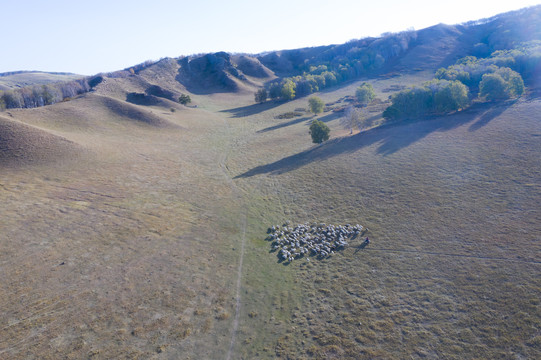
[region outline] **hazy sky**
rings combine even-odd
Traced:
[[[539,0],[488,1],[464,0],[445,1],[427,0],[267,0],[263,1],[235,0],[128,0],[91,0],[85,1],[63,0],[0,0],[2,15],[0,29],[2,34],[0,64],[0,72],[20,70],[34,70],[77,73],[88,75],[122,69],[147,60],[157,60],[163,57],[175,57],[197,53],[221,51],[255,53],[266,51],[341,43],[368,36],[378,36],[384,32],[402,31],[412,27],[417,30],[440,23],[454,24],[491,16],[499,13],[539,4]]]

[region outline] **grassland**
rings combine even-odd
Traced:
[[[16,161],[15,148],[28,149],[25,142],[10,141],[0,173],[0,304],[0,359],[87,358],[97,359],[336,358],[366,359],[439,358],[537,358],[541,356],[540,252],[541,148],[540,99],[527,98],[494,106],[480,104],[464,112],[445,117],[374,129],[351,135],[339,127],[339,115],[326,113],[319,117],[332,128],[331,139],[320,146],[312,145],[307,131],[311,115],[279,120],[279,115],[305,107],[307,99],[253,106],[253,94],[192,95],[196,108],[145,107],[123,103],[124,91],[140,91],[117,79],[78,99],[39,109],[12,111],[1,119],[25,126],[49,141],[35,148],[43,155]],[[361,250],[356,243],[325,261],[295,261],[287,266],[280,264],[265,238],[267,226],[289,220],[295,222],[359,223],[368,227],[372,244]],[[417,73],[389,79],[370,79],[381,100],[399,86],[423,81],[430,73]],[[329,103],[354,93],[354,84],[317,95]],[[79,151],[50,145],[56,138],[59,145],[69,140]]]
[[[53,73],[34,71],[25,71],[5,74],[0,74],[0,90],[9,90],[32,85],[42,85],[54,82],[69,81],[83,78],[84,76],[75,74],[65,73]]]

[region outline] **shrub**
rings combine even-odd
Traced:
[[[191,103],[191,99],[189,95],[183,94],[181,94],[178,100],[178,102],[182,104],[182,105],[186,105],[190,103]]]
[[[309,131],[310,129],[310,134],[312,138],[313,143],[318,143],[318,144],[329,139],[330,130],[328,126],[326,124],[319,120],[314,120],[310,126]]]
[[[293,112],[288,112],[281,114],[276,117],[278,119],[291,119],[295,117],[299,117],[303,115],[302,113],[295,111]]]

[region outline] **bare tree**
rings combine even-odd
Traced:
[[[362,131],[366,125],[367,116],[367,112],[366,108],[359,109],[352,106],[350,106],[345,109],[345,115],[340,120],[340,125],[346,129],[350,129],[350,134],[352,134],[354,128]]]
[[[350,130],[350,134],[352,134],[353,130],[353,128],[357,126],[357,124],[359,117],[358,111],[352,106],[350,106],[345,109],[344,115],[345,116],[340,119],[340,125],[344,127],[345,129],[349,129]]]

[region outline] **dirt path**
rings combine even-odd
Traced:
[[[241,210],[239,214],[241,241],[239,260],[237,274],[237,279],[235,293],[235,312],[231,329],[231,338],[226,357],[228,360],[232,358],[233,350],[236,340],[238,329],[242,303],[241,294],[242,276],[244,255],[245,251],[246,229],[246,217],[245,208],[241,206]],[[232,189],[234,196],[239,202],[243,203],[243,196],[241,190],[236,186],[227,166],[227,159],[232,150],[232,145],[230,145],[227,151],[220,156],[219,165],[220,169],[223,174],[226,181]],[[223,120],[227,130],[231,130],[231,125],[228,118],[224,116]],[[232,140],[230,144],[234,143]]]
[[[231,340],[229,348],[226,359],[228,360],[231,359],[233,349],[236,339],[237,332],[239,323],[239,319],[241,306],[241,285],[244,253],[246,233],[246,215],[243,213],[241,216],[241,242],[240,257],[238,267],[238,272],[236,288],[236,296],[235,315],[232,326],[231,333]]]

